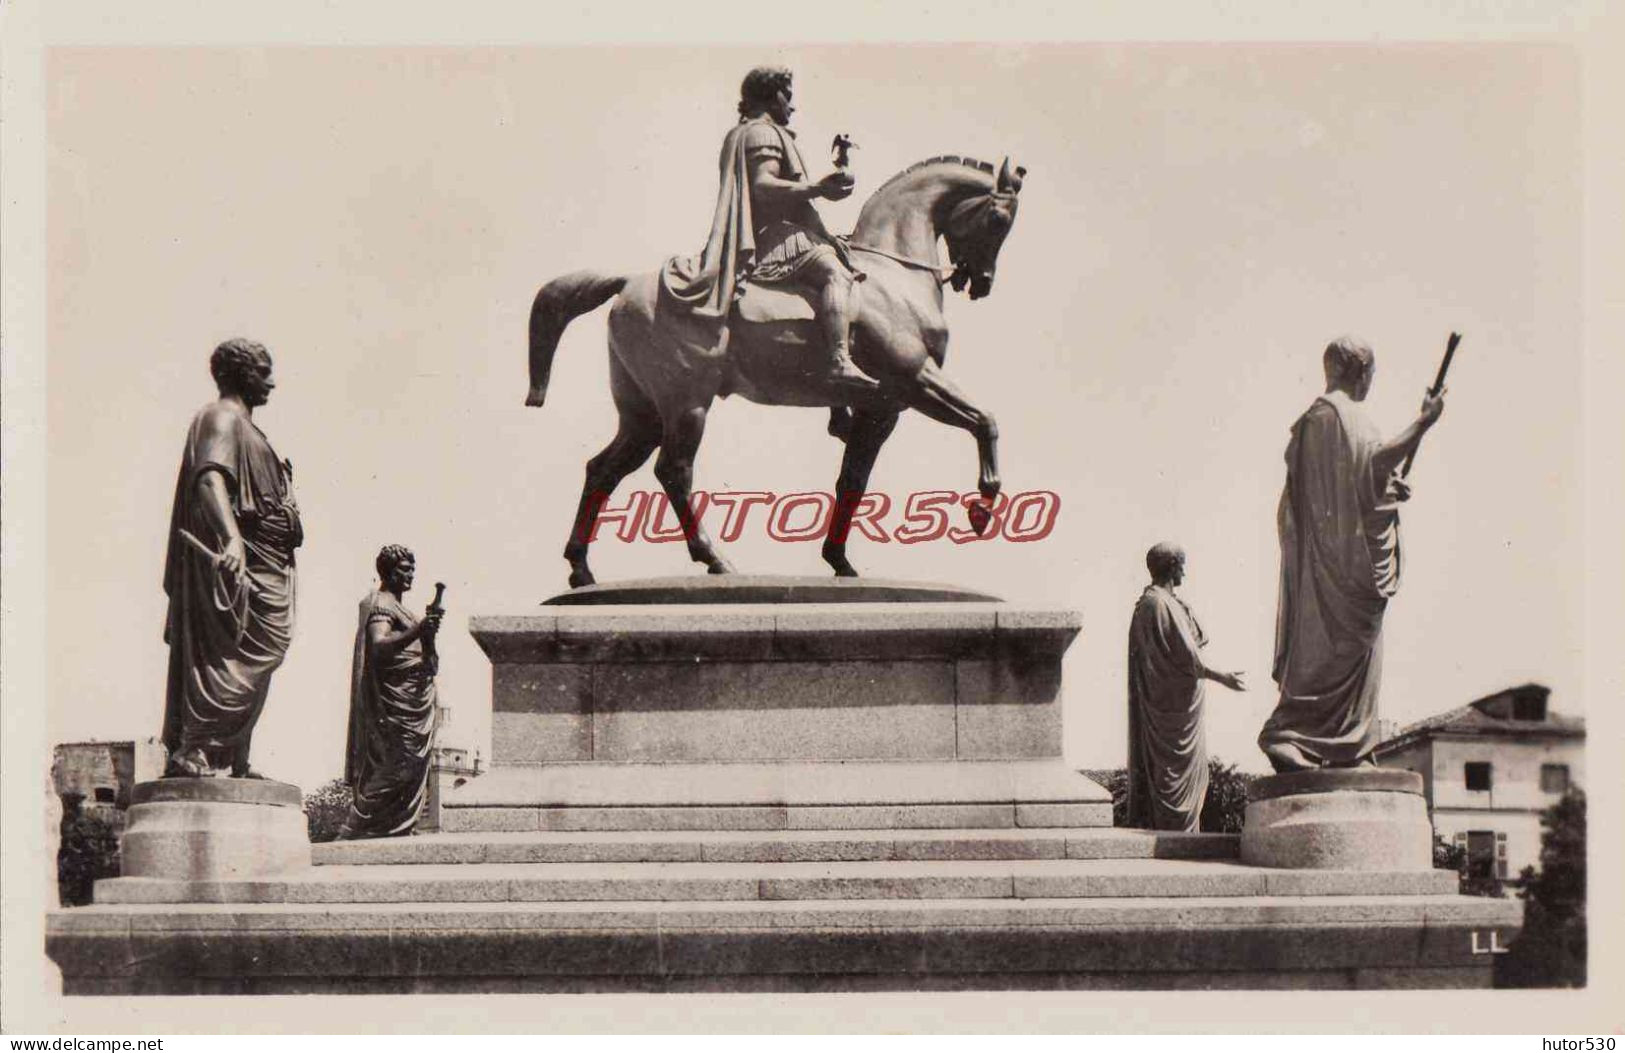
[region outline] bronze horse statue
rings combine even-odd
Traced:
[[[711,345],[684,338],[683,319],[661,304],[657,273],[613,276],[581,270],[543,285],[534,301],[530,319],[530,406],[542,406],[558,341],[570,321],[617,296],[608,318],[611,389],[620,420],[616,437],[590,461],[567,548],[571,588],[594,584],[587,553],[599,514],[617,485],[659,448],[654,470],[680,523],[691,557],[715,574],[733,572],[690,507],[693,465],[713,399],[735,393],[765,405],[850,407],[851,415],[832,413],[831,430],[847,443],[822,556],[838,576],[857,576],[846,555],[846,535],[880,449],[906,407],[972,433],[977,440],[979,500],[966,503],[972,528],[984,532],[999,488],[995,419],[964,396],[942,371],[949,334],[943,311],[943,282],[977,300],[991,292],[999,251],[1015,220],[1025,169],[945,155],[915,164],[886,181],[864,204],[848,243],[867,278],[861,282],[852,327],[852,358],[880,387],[869,395],[836,390],[824,377],[828,361],[810,311],[756,312],[762,320],[750,321],[736,305],[725,340]],[[951,267],[941,265],[938,240],[946,241]],[[764,289],[752,287],[745,297],[763,297]]]

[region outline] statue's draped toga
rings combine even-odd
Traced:
[[[1287,478],[1277,515],[1282,557],[1273,677],[1280,687],[1280,701],[1260,734],[1259,744],[1268,754],[1272,745],[1292,747],[1314,764],[1352,765],[1369,755],[1378,742],[1377,700],[1381,674],[1381,629],[1387,602],[1398,589],[1400,570],[1398,512],[1386,498],[1388,479],[1376,477],[1375,456],[1382,445],[1377,429],[1360,405],[1340,390],[1320,396],[1295,424],[1286,454]]]
[[[351,704],[344,779],[354,793],[343,836],[361,838],[407,834],[416,823],[425,799],[430,764],[437,695],[433,667],[421,637],[388,654],[369,646],[368,628],[381,622],[389,635],[417,626],[419,619],[388,591],[379,588],[361,601],[353,656]]]
[[[164,583],[169,600],[164,639],[171,648],[162,739],[170,755],[201,748],[212,766],[245,768],[251,736],[265,703],[271,678],[287,653],[293,632],[296,576],[294,553],[304,536],[291,485],[291,464],[281,459],[244,409],[226,399],[199,410],[189,429],[174,496]],[[220,551],[225,540],[215,536],[199,494],[199,481],[210,471],[221,473],[247,557],[243,580],[233,581],[182,536],[181,531]]]
[[[1172,590],[1155,583],[1144,590],[1131,619],[1128,655],[1129,714],[1129,826],[1163,830],[1197,831],[1210,779],[1202,717],[1204,690],[1199,652],[1208,641],[1192,612]]]

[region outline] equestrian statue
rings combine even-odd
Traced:
[[[659,449],[654,470],[682,529],[691,558],[715,574],[732,573],[690,505],[694,463],[712,400],[735,393],[760,404],[831,407],[830,433],[846,442],[834,507],[821,555],[841,578],[858,575],[846,555],[847,534],[880,449],[906,408],[971,432],[978,443],[978,499],[966,501],[971,527],[985,532],[999,488],[994,417],[970,401],[942,372],[949,334],[943,311],[944,283],[978,300],[991,292],[999,252],[1015,220],[1025,169],[957,156],[934,157],[910,166],[883,184],[864,205],[850,236],[840,239],[827,233],[811,201],[849,197],[855,184],[844,164],[851,140],[837,136],[835,171],[811,182],[788,122],[793,111],[789,71],[762,67],[748,74],[741,89],[740,120],[722,144],[720,191],[708,243],[699,255],[673,257],[657,272],[627,276],[578,271],[546,283],[534,299],[529,326],[529,406],[543,406],[557,344],[569,322],[615,298],[607,320],[611,387],[620,422],[614,439],[590,461],[566,551],[571,588],[594,584],[587,556],[599,514],[618,484]],[[941,263],[939,240],[947,245],[949,264]]]

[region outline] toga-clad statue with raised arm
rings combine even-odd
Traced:
[[[352,802],[339,839],[398,836],[412,832],[425,801],[432,750],[437,698],[435,678],[438,668],[434,640],[443,612],[432,603],[420,620],[403,603],[404,594],[412,587],[416,568],[414,553],[403,546],[391,544],[379,551],[375,563],[380,585],[360,602],[352,668],[350,720],[346,751],[345,780],[352,790]]]
[[[1278,511],[1281,569],[1273,677],[1281,689],[1278,704],[1257,740],[1277,772],[1368,764],[1379,739],[1377,703],[1381,678],[1382,626],[1388,600],[1398,591],[1401,568],[1398,503],[1411,495],[1399,469],[1443,411],[1443,390],[1425,396],[1419,415],[1399,436],[1385,442],[1361,404],[1370,390],[1375,370],[1374,353],[1366,344],[1345,336],[1329,345],[1322,356],[1327,389],[1294,424],[1286,453],[1287,476]]]

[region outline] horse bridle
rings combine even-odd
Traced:
[[[961,264],[946,265],[904,256],[871,246],[855,243],[845,236],[839,239],[850,248],[878,255],[913,268],[930,271],[936,274],[939,285],[948,283],[961,268]],[[988,207],[1002,199],[1013,199],[1016,193],[995,190],[986,195],[960,204],[954,211],[954,216]]]

